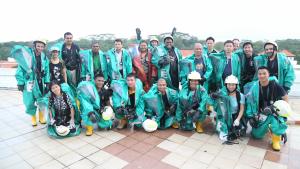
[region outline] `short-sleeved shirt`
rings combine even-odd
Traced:
[[[72,103],[68,95],[64,93],[60,96],[54,96],[52,100],[51,98],[49,101],[49,109],[55,108],[53,109],[64,112],[68,109],[71,109],[73,107],[72,104]],[[64,95],[66,99],[64,101]]]
[[[263,110],[266,106],[270,106],[272,103],[270,102],[274,102],[273,103],[278,100],[281,100],[283,96],[287,95],[287,94],[283,87],[278,84],[278,83],[273,80],[271,81],[269,81],[269,83],[267,86],[263,86],[259,85],[259,110]]]
[[[196,58],[194,59],[195,67],[196,71],[202,76],[200,77],[203,77],[205,73],[205,66],[204,61],[202,57],[198,58]]]
[[[235,96],[230,96],[230,101],[231,107],[233,111],[232,114],[234,114],[238,113],[239,108],[238,106],[237,97]],[[241,92],[240,95],[240,104],[243,104],[244,106],[245,102],[245,97]]]
[[[56,64],[50,63],[50,79],[51,81],[55,80],[59,82],[59,84],[63,83],[65,82],[62,72],[63,68],[64,70],[64,66],[63,62],[60,62]]]

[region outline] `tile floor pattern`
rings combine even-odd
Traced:
[[[43,168],[55,169],[59,168],[82,169],[114,169],[123,168],[127,169],[140,168],[170,169],[174,168],[193,169],[268,169],[295,169],[300,167],[300,126],[291,125],[288,130],[288,143],[283,147],[281,152],[275,152],[270,149],[268,136],[264,140],[242,139],[239,144],[231,145],[223,145],[213,132],[211,124],[207,123],[206,134],[200,134],[193,132],[187,132],[171,129],[150,133],[146,133],[141,130],[136,130],[132,132],[128,129],[122,130],[102,131],[96,130],[94,135],[89,137],[84,135],[84,130],[79,136],[65,139],[52,139],[47,136],[45,126],[39,125],[33,128],[30,124],[30,118],[24,113],[24,108],[21,102],[22,98],[19,92],[0,90],[0,168],[18,169]]]

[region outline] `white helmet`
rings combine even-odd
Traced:
[[[110,106],[106,106],[105,105],[104,110],[102,114],[103,121],[104,120],[111,120],[112,119],[114,114],[113,115],[113,110]]]
[[[52,48],[51,46],[50,52],[55,51],[60,51],[58,47],[54,46]]]
[[[148,119],[146,120],[142,123],[142,125],[143,127],[146,132],[152,132],[156,130],[157,130],[158,125],[156,121]]]
[[[278,46],[276,42],[274,41],[267,41],[264,45],[264,49],[265,47],[265,46],[269,44],[273,45],[276,49],[277,50],[278,50]]]
[[[196,71],[192,71],[188,76],[188,80],[201,80],[201,78],[200,74]]]
[[[159,41],[156,36],[151,36],[150,41],[151,43],[151,41],[155,41],[159,42]]]
[[[292,112],[292,110],[289,104],[290,103],[285,102],[287,101],[281,100],[276,101],[273,105],[279,110],[278,113],[278,114],[283,117],[288,117]]]
[[[43,43],[46,47],[47,43],[47,41],[48,40],[44,39],[40,38],[42,39],[37,39],[33,41],[33,44],[38,43],[38,42]]]
[[[225,84],[230,84],[228,83],[233,84],[239,84],[239,82],[236,76],[232,75],[228,76],[227,76],[225,80]]]
[[[69,127],[68,127],[61,125],[60,126],[56,126],[55,129],[56,129],[56,133],[60,136],[64,136],[68,135],[70,131]]]
[[[172,41],[174,41],[173,36],[169,34],[164,37],[164,41],[168,38],[172,39]]]

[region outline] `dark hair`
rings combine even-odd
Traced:
[[[103,77],[104,79],[104,76],[102,72],[98,73],[97,73],[94,78],[95,79],[99,77]]]
[[[50,82],[49,89],[51,94],[50,99],[53,100],[53,99],[55,96],[55,94],[51,91],[53,90],[51,90],[54,85],[58,85],[59,86],[61,91],[59,92],[63,93],[61,87],[60,83],[56,80],[54,80]]]
[[[224,42],[224,46],[228,43],[230,43],[234,45],[233,41],[231,40],[227,40]]]
[[[146,43],[148,47],[148,42],[145,40],[141,40],[143,41],[140,41],[139,45],[143,43]]]
[[[65,33],[64,34],[64,38],[68,35],[72,35],[72,33],[71,32],[67,32]]]
[[[92,45],[96,44],[100,44],[99,41],[93,40],[91,44]]]
[[[265,69],[266,70],[269,72],[269,68],[265,66],[260,66],[259,68],[258,66],[258,71],[261,70]]]
[[[127,78],[132,77],[136,78],[134,73],[130,73],[125,77]]]
[[[119,43],[123,44],[123,41],[120,39],[115,39],[114,43],[115,42],[121,42]]]
[[[245,42],[243,45],[243,49],[246,45],[250,45],[253,49],[253,46],[252,42],[246,41],[248,42]]]
[[[212,37],[208,37],[206,40],[206,42],[209,40],[213,40],[211,41],[215,42],[215,39]]]

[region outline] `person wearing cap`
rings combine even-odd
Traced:
[[[188,56],[180,62],[180,72],[181,84],[183,84],[187,82],[187,76],[190,72],[195,71],[196,71],[200,74],[201,78],[200,83],[208,92],[208,80],[209,80],[213,69],[211,63],[210,59],[208,59],[208,57],[203,51],[203,46],[199,43],[195,43],[194,48],[194,52],[192,55]]]
[[[42,107],[47,101],[46,97],[44,97],[49,90],[50,77],[49,70],[49,61],[43,51],[44,51],[46,44],[46,40],[35,40],[33,43],[33,48],[24,47],[20,47],[21,51],[25,51],[27,54],[23,53],[24,59],[28,59],[26,64],[30,64],[23,67],[24,63],[18,63],[18,67],[16,73],[16,78],[19,91],[23,92],[23,102],[26,108],[26,113],[31,116],[31,122],[33,126],[37,126],[36,117],[36,109],[38,104],[39,112],[39,121],[42,125],[46,123],[43,112],[44,108]],[[13,56],[18,53],[19,50],[14,50],[19,47],[13,48],[12,54]]]
[[[248,41],[243,44],[243,50],[235,53],[239,56],[239,58],[241,66],[241,72],[240,87],[241,91],[245,93],[246,94],[248,93],[248,89],[251,85],[250,81],[251,83],[254,79],[254,76],[256,71],[254,61],[254,59],[256,56],[253,49],[253,44],[250,42]],[[248,84],[248,85],[245,84],[249,83]],[[244,88],[245,86],[245,90]]]
[[[188,76],[188,83],[183,84],[182,89],[179,93],[179,98],[177,106],[176,115],[176,122],[178,123],[174,123],[172,127],[174,128],[178,128],[178,127],[183,130],[194,130],[194,124],[195,122],[196,132],[201,133],[203,133],[203,128],[202,124],[206,117],[207,112],[206,108],[209,97],[205,89],[198,83],[201,79],[201,77],[199,73],[195,71],[192,71]]]
[[[291,63],[284,53],[279,53],[278,50],[278,46],[276,42],[269,41],[264,44],[264,54],[258,56],[254,59],[255,67],[257,68],[261,66],[267,66],[269,70],[271,78],[272,77],[276,77],[276,80],[277,78],[279,84],[285,89],[285,91],[289,92],[293,83],[295,79],[295,74],[294,69]],[[257,79],[257,75],[256,74],[255,79]]]
[[[233,75],[231,75],[225,78],[225,86],[219,91],[211,94],[212,99],[216,102],[216,110],[217,114],[216,119],[216,129],[219,134],[219,138],[223,141],[232,141],[236,139],[241,136],[245,136],[246,132],[246,123],[245,118],[243,118],[244,111],[245,107],[245,96],[238,90],[239,80]]]
[[[280,149],[280,142],[283,136],[286,132],[287,126],[285,118],[273,111],[271,112],[267,111],[273,103],[279,100],[283,100],[288,102],[288,97],[287,93],[281,85],[274,80],[269,80],[270,74],[268,67],[264,66],[260,66],[258,69],[258,81],[256,81],[251,88],[249,93],[246,99],[247,103],[246,110],[246,115],[249,120],[251,127],[252,125],[252,130],[251,134],[254,138],[259,139],[263,139],[265,135],[270,130],[272,134],[272,148],[277,151],[281,150]],[[273,46],[271,44],[268,48]]]
[[[240,78],[240,70],[241,72],[239,58],[237,54],[233,53],[233,45],[234,45],[233,41],[229,40],[228,40],[224,42],[224,51],[223,51],[219,53],[214,53],[210,54],[210,56],[211,62],[213,66],[213,73],[211,78],[215,79],[215,82],[217,85],[216,89],[213,89],[216,91],[224,86],[224,82],[227,76],[232,75],[236,76],[239,80]],[[213,92],[215,91],[210,90]]]
[[[114,48],[108,51],[106,57],[107,61],[108,77],[112,80],[126,79],[127,75],[131,73],[132,73],[132,60],[130,54],[126,51],[128,50],[123,49],[123,41],[120,39],[115,39],[114,44]]]
[[[166,79],[168,86],[173,89],[178,90],[179,90],[179,85],[180,79],[179,74],[180,70],[179,67],[179,63],[182,58],[182,54],[178,48],[174,47],[174,40],[172,36],[171,35],[167,35],[164,39],[164,45],[162,46],[157,47],[157,50],[153,53],[152,62],[157,68],[158,70],[158,78],[162,78]]]
[[[115,111],[115,117],[118,119],[119,123],[117,127],[117,129],[121,129],[125,128],[128,124],[132,127],[136,126],[137,127],[142,127],[142,123],[143,123],[145,119],[144,110],[144,102],[143,97],[144,93],[143,86],[141,81],[135,77],[135,74],[131,73],[127,75],[126,80],[122,79],[118,80],[113,80],[111,84],[111,87],[113,91],[112,102],[113,100],[113,107]]]
[[[50,81],[52,81],[56,80],[59,84],[66,83],[67,83],[67,77],[66,68],[63,60],[59,59],[59,48],[54,46],[50,48],[50,51],[51,55],[49,67],[50,69]]]
[[[159,46],[159,41],[157,37],[155,36],[151,36],[149,42],[150,42],[149,47],[149,48],[152,52],[154,49],[155,48]]]
[[[144,91],[147,92],[155,81],[156,81],[157,75],[157,70],[155,66],[151,63],[152,55],[151,51],[148,49],[148,45],[147,42],[142,40],[139,44],[138,51],[139,49],[139,53],[138,55],[133,57],[132,61],[133,71],[142,82],[144,87]]]
[[[67,81],[68,83],[72,88],[75,92],[75,90],[80,80],[81,72],[81,60],[79,52],[80,52],[80,47],[79,49],[78,45],[73,42],[73,36],[70,32],[66,32],[64,35],[64,43],[62,46],[61,53],[61,57],[64,62],[66,66],[67,72]]]
[[[164,129],[168,128],[173,124],[175,117],[176,110],[178,101],[178,92],[168,87],[165,79],[162,78],[158,80],[157,84],[154,84],[151,88],[148,93],[146,93],[143,97],[143,99],[145,103],[145,107],[146,117],[149,119],[155,120],[157,122],[159,130],[160,129]]]
[[[93,41],[92,44],[92,49],[80,51],[81,57],[85,57],[83,59],[81,75],[82,80],[86,80],[88,81],[93,80],[95,75],[101,73],[104,75],[105,80],[109,79],[108,78],[107,71],[107,62],[105,54],[100,50],[100,45],[98,41]]]

